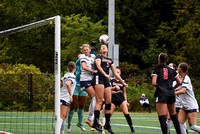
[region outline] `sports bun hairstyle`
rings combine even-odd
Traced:
[[[71,60],[68,64],[69,73],[70,72],[74,71],[73,70],[74,68],[75,70],[76,66],[74,62],[72,61]]]

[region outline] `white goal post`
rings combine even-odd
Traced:
[[[60,55],[60,51],[61,27],[61,20],[60,16],[56,16],[43,20],[39,21],[25,25],[10,29],[2,31],[0,31],[0,36],[2,36],[8,34],[12,34],[12,33],[24,31],[29,29],[39,27],[44,25],[51,24],[53,20],[54,21],[55,27],[55,46],[54,59],[54,63],[55,81],[55,115],[54,119],[55,127],[55,134],[60,134],[59,126],[60,112],[60,62],[61,60]]]

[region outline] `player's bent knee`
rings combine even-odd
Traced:
[[[105,110],[111,110],[111,104],[105,104]]]

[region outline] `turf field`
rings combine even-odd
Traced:
[[[43,113],[37,112],[5,112],[0,112],[0,134],[2,130],[3,131],[9,132],[15,134],[51,134],[53,129],[53,113],[47,112]],[[160,126],[159,125],[158,118],[156,113],[130,113],[130,115],[132,119],[134,128],[137,134],[161,134]],[[111,118],[111,124],[112,128],[115,133],[115,134],[119,134],[126,133],[126,134],[131,133],[128,125],[126,121],[126,120],[121,112],[115,112]],[[76,134],[83,133],[80,128],[79,129],[76,125],[77,121],[77,115],[75,112],[74,115],[72,122],[72,129],[71,134]],[[90,131],[90,127],[86,124],[84,122],[84,125],[87,131],[84,133],[91,134],[99,133],[100,132],[94,131]],[[200,122],[200,114],[198,114],[198,117],[197,126]],[[173,126],[172,124],[171,133],[175,133],[175,131]],[[84,113],[84,120],[85,120],[88,114],[89,113]],[[65,132],[66,134],[67,132],[67,127],[66,125]],[[188,128],[190,133],[194,133],[191,131],[188,126]],[[106,133],[108,133],[107,130]],[[101,116],[102,118],[102,113]]]

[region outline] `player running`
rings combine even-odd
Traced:
[[[129,103],[127,102],[126,89],[123,84],[118,80],[120,79],[114,78],[116,79],[111,79],[111,82],[110,80],[112,87],[112,97],[111,110],[111,114],[113,114],[114,110],[119,106],[123,113],[126,119],[127,123],[128,123],[132,133],[135,133],[132,123],[132,120],[129,114],[128,109]],[[121,75],[121,71],[119,67],[116,67],[116,74]]]

